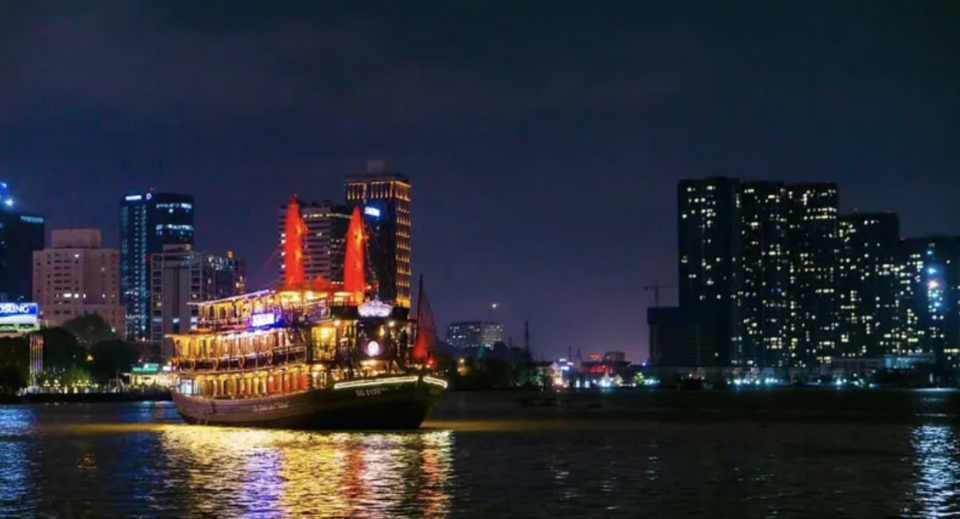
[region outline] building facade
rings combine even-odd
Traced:
[[[685,309],[696,309],[702,314],[717,320],[716,326],[711,326],[721,338],[711,343],[713,351],[700,351],[700,360],[708,365],[727,365],[740,349],[740,319],[735,297],[743,290],[740,269],[742,251],[740,226],[741,222],[741,182],[736,179],[718,177],[699,180],[683,180],[678,185],[678,289],[680,306]]]
[[[74,318],[89,314],[98,314],[121,339],[125,336],[125,314],[120,295],[120,255],[118,250],[102,248],[101,232],[95,229],[52,230],[50,247],[33,253],[33,299],[40,305],[43,325],[51,327],[61,326]]]
[[[304,241],[304,273],[307,280],[313,280],[319,277],[340,286],[343,282],[343,268],[346,236],[350,221],[352,207],[344,204],[335,204],[329,201],[321,202],[299,202],[301,215],[306,228],[306,235]],[[280,278],[283,279],[284,269],[284,246],[286,242],[285,225],[287,206],[282,205],[279,212],[280,270]]]
[[[369,259],[372,264],[380,299],[396,306],[410,308],[412,296],[411,279],[412,275],[411,266],[411,184],[408,178],[394,171],[388,162],[381,160],[368,161],[366,173],[348,177],[345,184],[346,198],[350,205],[363,204],[365,219],[372,230],[368,243]]]
[[[904,312],[901,298],[900,223],[896,213],[856,213],[839,217],[839,230],[841,250],[837,263],[837,288],[838,314],[840,327],[837,358],[874,358],[890,354],[901,354],[901,317]]]
[[[716,326],[708,326],[717,340],[711,343],[718,349],[712,352],[699,351],[700,365],[776,368],[806,367],[829,361],[835,350],[838,333],[835,260],[839,252],[838,191],[833,183],[798,184],[764,181],[742,181],[730,178],[708,178],[681,181],[678,187],[678,289],[682,316],[707,315],[717,320]],[[698,316],[698,326],[708,327]]]
[[[829,362],[837,353],[839,324],[836,288],[837,276],[837,258],[840,251],[839,228],[839,190],[834,182],[794,184],[786,186],[789,206],[787,238],[789,244],[790,266],[790,332],[791,367],[805,368]]]
[[[459,349],[480,347],[491,348],[497,343],[504,341],[504,327],[502,323],[489,321],[463,321],[449,324],[446,333],[446,341],[451,347]]]
[[[786,367],[791,365],[793,353],[790,349],[787,323],[790,310],[790,262],[787,235],[789,211],[784,183],[779,182],[743,182],[741,188],[741,205],[739,226],[741,250],[738,273],[740,290],[734,295],[738,316],[736,334],[733,339],[734,349],[730,364],[742,366]]]
[[[165,245],[194,245],[194,201],[193,196],[149,191],[145,193],[128,195],[121,200],[120,219],[120,235],[121,293],[126,313],[126,337],[133,341],[148,341],[153,331],[150,324],[151,306],[151,260],[153,255],[162,252]]]
[[[713,353],[722,347],[730,339],[718,333],[718,321],[708,314],[688,307],[660,307],[647,309],[647,318],[649,334],[649,364],[653,367],[692,367],[715,366]]]
[[[167,245],[161,253],[154,254],[151,259],[151,328],[149,340],[155,343],[163,343],[163,338],[168,334],[184,333],[194,328],[198,318],[197,307],[190,304],[230,297],[243,293],[245,289],[245,267],[243,262],[234,258],[231,252],[219,255],[193,251],[189,245]]]
[[[0,182],[0,301],[19,302],[26,302],[31,299],[33,292],[32,280],[33,272],[33,253],[45,247],[45,221],[43,217],[18,211],[5,182]]]
[[[905,239],[901,245],[901,256],[904,266],[902,271],[901,296],[904,302],[902,332],[904,338],[903,355],[933,354],[935,371],[960,370],[960,236],[930,236]]]

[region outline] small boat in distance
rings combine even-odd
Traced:
[[[168,336],[173,345],[175,381],[173,397],[178,413],[189,423],[199,424],[309,429],[418,429],[446,388],[447,382],[431,372],[430,353],[437,333],[421,277],[417,316],[411,316],[408,308],[391,306],[367,295],[364,266],[365,235],[359,206],[355,208],[348,232],[343,287],[320,280],[303,280],[302,245],[304,230],[295,198],[291,200],[286,217],[285,279],[282,287],[215,301],[197,303],[197,328],[189,333]]]

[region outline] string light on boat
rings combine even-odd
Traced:
[[[437,378],[429,376],[424,376],[422,381],[428,384],[436,385],[444,389],[448,388],[448,383],[444,380]]]
[[[412,383],[416,383],[418,380],[418,376],[406,376],[404,377],[395,377],[379,379],[339,382],[334,385],[334,389],[342,389],[377,386],[392,385]]]

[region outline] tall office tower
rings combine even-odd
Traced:
[[[788,244],[786,240],[788,208],[784,184],[780,182],[744,182],[741,187],[741,220],[739,226],[741,236],[740,289],[736,296],[741,337],[733,343],[740,346],[733,354],[733,365],[768,367],[789,367],[792,363],[786,324],[789,313],[789,266]]]
[[[899,218],[894,213],[857,213],[842,216],[839,221],[841,251],[837,263],[838,316],[840,323],[837,357],[876,357],[887,354],[895,354],[899,352],[900,322],[900,257]]]
[[[706,326],[716,331],[716,339],[714,351],[699,351],[702,366],[728,365],[742,350],[739,341],[742,336],[736,298],[742,289],[739,267],[741,259],[741,222],[740,181],[728,178],[708,178],[700,180],[682,180],[678,186],[678,286],[680,307],[687,309],[695,309],[702,322],[709,316],[716,321],[716,326]]]
[[[960,236],[931,236],[904,240],[902,244],[904,288],[903,334],[907,341],[903,353],[907,355],[933,354],[937,371],[960,369]]]
[[[836,260],[839,253],[839,228],[838,217],[839,195],[837,186],[832,182],[793,184],[786,187],[789,203],[787,236],[790,256],[790,307],[789,324],[792,367],[808,367],[823,363],[828,363],[837,352],[838,326],[836,288]]]
[[[150,192],[125,196],[121,201],[120,223],[121,253],[121,291],[126,313],[126,338],[132,341],[146,341],[152,333],[149,324],[150,309],[151,271],[150,261],[153,254],[162,252],[165,245],[194,244],[194,201],[193,196]]]
[[[29,301],[32,295],[33,253],[44,248],[45,242],[45,219],[37,215],[19,212],[16,208],[16,202],[9,193],[6,182],[0,182],[0,301],[21,302]]]
[[[40,306],[44,325],[51,327],[61,326],[72,319],[87,314],[98,314],[121,339],[125,335],[125,317],[120,298],[120,269],[119,250],[102,248],[101,232],[96,229],[52,230],[50,247],[33,253],[34,267],[33,285],[34,299]]]
[[[152,313],[150,341],[161,344],[165,335],[187,332],[195,327],[198,318],[197,309],[192,303],[228,298],[241,294],[245,288],[245,266],[243,262],[234,258],[231,251],[221,255],[193,251],[189,245],[165,245],[163,252],[151,256],[151,281]]]
[[[373,228],[368,244],[369,256],[376,278],[380,298],[401,307],[410,307],[412,295],[411,280],[411,184],[407,177],[396,172],[388,162],[381,160],[372,160],[367,162],[367,173],[349,176],[345,182],[346,199],[351,205],[362,204],[367,225]]]
[[[307,231],[304,240],[304,272],[306,280],[313,280],[320,276],[327,281],[339,285],[343,284],[343,266],[346,237],[352,210],[351,206],[326,201],[320,202],[299,202],[300,212]],[[285,203],[279,210],[280,278],[283,278],[284,264],[283,260],[285,239],[285,226],[287,206]]]

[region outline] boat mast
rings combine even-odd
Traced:
[[[410,344],[408,356],[410,357],[414,357],[414,352],[420,338],[421,328],[420,326],[422,313],[423,291],[423,276],[422,272],[419,276],[419,282],[416,313],[416,319],[414,323],[414,335]],[[405,363],[409,361],[404,358]]]

